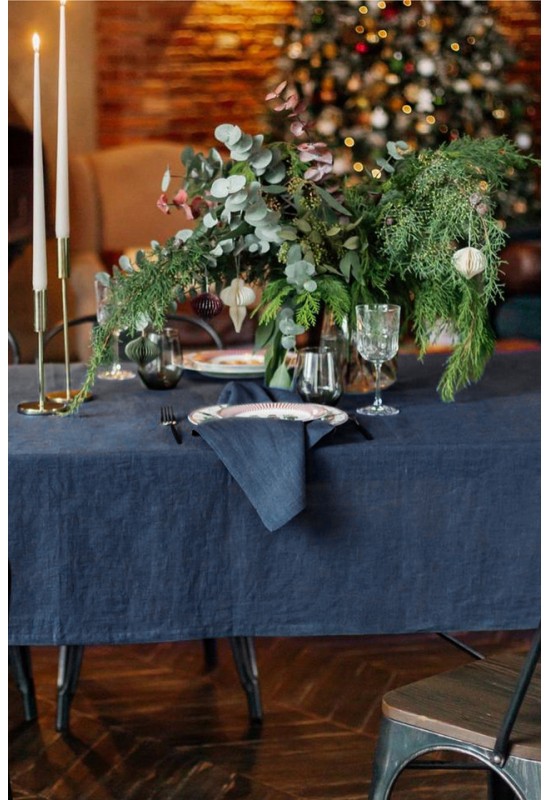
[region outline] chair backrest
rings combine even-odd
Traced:
[[[206,334],[217,349],[223,349],[223,342],[219,333],[208,323],[204,320],[198,317],[185,314],[174,314],[166,314],[166,320],[179,329],[181,326],[180,340],[184,349],[190,349],[190,346],[186,329],[188,325],[198,328]]]
[[[184,349],[191,349],[188,332],[188,327],[199,329],[204,335],[203,341],[218,349],[223,349],[223,342],[217,331],[205,321],[200,318],[187,315],[171,313],[166,315],[166,320],[180,331],[180,340]],[[97,314],[89,314],[67,320],[68,329],[83,326],[90,326],[90,334],[92,326],[97,325]],[[45,351],[48,344],[65,330],[63,321],[59,321],[44,333],[43,344]],[[192,339],[193,347],[196,346],[196,339]],[[9,331],[9,342],[13,338]],[[123,355],[123,349],[120,354]]]
[[[538,661],[540,657],[541,645],[541,631],[540,624],[532,640],[530,649],[526,657],[500,728],[492,754],[491,759],[493,763],[502,766],[508,757],[511,733],[534,673]]]
[[[97,318],[95,314],[84,314],[80,317],[74,317],[67,321],[67,328],[82,328],[83,333],[78,340],[78,351],[79,357],[83,360],[87,360],[90,354],[89,347],[90,338],[93,326],[97,324]],[[46,348],[50,342],[58,336],[63,333],[64,327],[63,319],[44,332],[43,347],[44,345],[44,358],[48,361],[48,355]],[[69,339],[70,357],[74,361],[75,353],[75,345],[71,338]],[[38,357],[38,352],[35,357],[35,362]],[[87,343],[85,350],[84,343]]]
[[[15,337],[12,332],[8,328],[8,346],[9,350],[8,355],[8,361],[14,364],[20,363],[21,358],[19,345]]]
[[[175,175],[181,174],[183,169],[180,159],[182,147],[176,143],[150,141],[117,146],[70,158],[71,253],[76,256],[81,252],[95,251],[99,256],[114,254],[118,256],[130,248],[149,246],[151,239],[162,241],[190,224],[182,213],[163,215],[155,205],[161,192],[160,186],[163,172],[168,164]]]

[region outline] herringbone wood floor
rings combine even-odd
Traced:
[[[14,800],[214,800],[367,800],[382,694],[389,689],[464,663],[470,658],[435,636],[418,635],[403,637],[353,637],[256,640],[265,716],[263,727],[254,729],[248,727],[246,700],[236,675],[227,642],[219,642],[219,667],[206,673],[200,642],[145,646],[93,647],[86,649],[80,683],[73,703],[70,735],[63,737],[54,731],[57,649],[33,647],[32,654],[40,720],[24,724],[19,694],[10,681],[9,764]],[[431,772],[412,770],[402,774],[393,796],[397,800],[482,800],[485,796],[485,776],[476,772]],[[505,649],[526,650],[530,637],[523,633],[463,635],[464,640],[487,653]]]

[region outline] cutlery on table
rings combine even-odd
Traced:
[[[182,443],[182,436],[180,431],[177,425],[177,421],[173,410],[171,406],[163,406],[161,409],[161,424],[165,426],[169,426],[172,432],[177,443],[180,444]]]
[[[359,421],[354,414],[348,412],[349,419],[358,429],[364,437],[368,440],[373,440],[374,437],[370,433]]]

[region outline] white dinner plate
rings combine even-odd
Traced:
[[[347,421],[348,417],[347,413],[334,407],[317,404],[285,403],[253,403],[240,405],[215,405],[196,409],[189,414],[188,418],[191,423],[197,425],[214,419],[235,418],[250,418],[277,419],[306,422],[317,420],[322,420],[328,422],[332,425],[340,425]]]
[[[247,378],[260,377],[265,373],[264,353],[250,350],[234,349],[226,350],[207,350],[184,354],[183,363],[185,368],[213,377],[222,377],[227,378],[234,377]]]

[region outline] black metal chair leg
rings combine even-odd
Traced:
[[[218,663],[217,640],[212,638],[205,638],[203,641],[203,650],[206,670],[211,671],[217,667]]]
[[[259,681],[254,644],[252,637],[230,637],[230,643],[235,663],[241,683],[246,693],[248,702],[250,721],[256,723],[261,722],[263,718],[263,713],[260,692]]]
[[[66,645],[60,647],[57,687],[57,703],[56,730],[60,732],[65,732],[69,729],[70,706],[75,693],[80,673],[84,647],[80,645]]]
[[[37,716],[37,711],[30,650],[29,646],[17,646],[13,645],[8,647],[8,653],[9,661],[13,671],[13,675],[18,688],[22,696],[24,712],[24,717],[27,722],[34,720]]]

